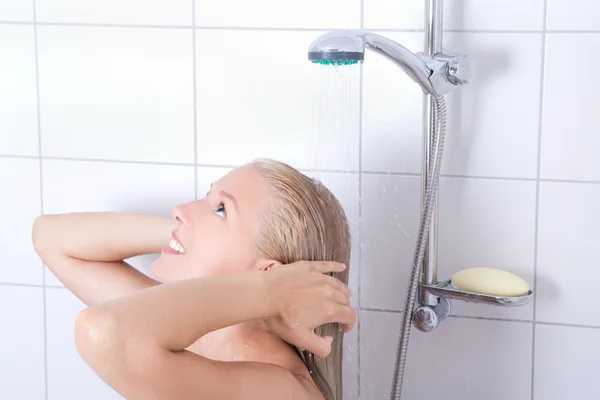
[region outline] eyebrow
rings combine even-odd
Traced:
[[[229,193],[225,191],[222,190],[218,193],[222,196],[227,198],[233,203],[236,210],[237,212],[238,210],[238,208],[237,203],[234,197]]]
[[[219,193],[222,196],[227,198],[233,203],[236,210],[237,211],[239,211],[235,197],[229,193],[223,190],[220,190]],[[214,183],[211,183],[210,187],[211,189],[212,190]]]

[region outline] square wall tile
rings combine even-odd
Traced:
[[[0,187],[3,193],[0,198],[0,252],[3,256],[0,260],[0,282],[36,285],[42,284],[43,275],[42,264],[33,247],[32,240],[32,229],[35,218],[41,214],[41,206],[39,164],[39,160],[34,159],[0,158]]]
[[[543,29],[544,0],[444,0],[444,29],[451,30],[515,30],[524,31],[539,30]]]
[[[548,0],[547,11],[547,30],[600,30],[600,4],[595,0]]]
[[[596,329],[556,326],[537,325],[536,330],[535,357],[534,400],[596,399],[600,398],[600,386],[596,384],[597,378],[598,354],[598,343],[600,339],[600,330]]]
[[[537,161],[541,59],[541,34],[445,33],[445,51],[469,55],[476,64],[477,72],[473,82],[446,96],[448,108],[448,122],[442,171],[446,174],[503,177],[537,177]],[[363,170],[409,173],[421,173],[423,131],[422,116],[423,95],[420,87],[388,60],[369,52],[364,65],[363,131],[362,136]],[[394,33],[387,36],[415,52],[422,50],[422,33]]]
[[[600,212],[597,207],[600,202],[600,184],[560,183],[542,182],[540,186],[537,285],[537,312],[536,317],[538,321],[600,326],[600,313],[590,311],[582,305],[595,303],[597,288],[596,284],[600,279],[598,248],[598,238],[600,238]]]
[[[514,273],[527,281],[532,289],[534,278],[534,250],[536,215],[536,181],[515,181],[451,178],[442,178],[440,182],[440,191],[438,229],[438,281],[450,279],[454,273],[467,268],[480,267],[489,267],[501,269]],[[534,307],[531,303],[522,307],[497,307],[456,301],[452,301],[452,314],[485,317],[532,320]]]
[[[369,51],[365,55],[365,61],[363,65],[362,167],[363,171],[376,171],[414,173],[421,173],[421,157],[423,137],[422,124],[423,93],[419,86],[394,64],[377,54]],[[385,36],[414,52],[423,51],[423,33],[384,33]]]
[[[363,0],[364,18],[364,25],[365,29],[423,29],[425,16],[425,1],[399,0]]]
[[[330,0],[324,1],[312,0],[283,2],[275,0],[257,0],[250,2],[242,0],[232,0],[224,2],[218,2],[207,0],[196,0],[196,26],[245,27],[336,29],[343,28],[347,29],[360,27],[361,0]]]
[[[44,196],[44,213],[49,214],[94,211],[112,211],[140,213],[170,217],[172,209],[175,205],[195,200],[194,167],[152,165],[121,163],[43,160]],[[149,255],[133,259],[133,265],[147,273],[149,265],[156,255]],[[46,268],[46,283],[52,285],[62,285],[59,280]]]
[[[363,174],[362,189],[360,231],[361,243],[361,273],[360,277],[361,293],[361,308],[403,310],[406,290],[408,283],[419,224],[421,201],[421,177],[412,176],[372,175]]]
[[[192,0],[154,0],[150,2],[143,0],[129,0],[125,1],[113,0],[36,0],[36,8],[37,20],[43,22],[95,23],[110,24],[168,25],[192,25]]]
[[[546,50],[545,86],[544,95],[541,178],[600,181],[600,160],[596,155],[596,150],[600,145],[600,136],[593,133],[597,130],[597,94],[600,90],[600,81],[588,78],[586,74],[573,73],[573,60],[579,59],[582,54],[586,54],[586,65],[600,64],[600,54],[588,50],[600,47],[600,34],[547,34]]]
[[[434,332],[423,333],[414,329],[411,333],[402,396],[407,399],[434,400],[442,398],[448,400],[476,399],[497,400],[531,400],[531,363],[532,329],[531,324],[526,323],[450,318],[442,323]],[[361,317],[361,399],[367,400],[388,398],[390,393],[399,332],[402,314],[364,311]]]
[[[469,55],[476,64],[476,74],[472,83],[456,90],[447,96],[448,112],[447,138],[442,169],[443,174],[499,177],[532,178],[537,177],[537,162],[539,127],[539,110],[542,42],[541,34],[445,33],[444,51]]]
[[[25,400],[41,400],[45,398],[45,379],[43,293],[43,288],[0,286],[0,314],[2,318],[2,329],[0,329],[0,389],[0,398],[4,399]]]
[[[544,0],[444,0],[444,29],[451,30],[541,30],[543,25]],[[425,1],[403,0],[364,0],[364,19],[365,27],[381,29],[423,29],[425,24]]]
[[[35,47],[34,26],[0,25],[0,110],[0,154],[23,155],[37,156],[39,152],[38,145],[38,125]]]
[[[46,289],[47,355],[48,393],[48,400],[76,400],[80,399],[99,400],[114,400],[123,398],[104,382],[96,374],[85,362],[78,353],[74,342],[75,320],[78,313],[85,308],[84,304],[68,290],[62,289]]]
[[[33,22],[33,7],[34,1],[12,0],[0,0],[0,21],[16,21]],[[1,38],[4,35],[0,35]]]
[[[284,161],[297,168],[349,170],[358,170],[359,110],[359,86],[360,70],[358,66],[337,67],[317,66],[307,61],[307,48],[320,32],[243,31],[199,30],[196,34],[197,51],[198,163],[217,165],[239,165],[257,158],[267,157]],[[285,56],[272,52],[274,48],[287,49]]]
[[[42,152],[44,156],[188,163],[194,163],[192,32],[188,30],[46,26],[39,26],[38,31],[41,123],[42,129]]]

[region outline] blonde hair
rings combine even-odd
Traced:
[[[345,212],[337,199],[322,183],[305,175],[288,165],[277,161],[263,159],[251,163],[268,183],[271,191],[269,209],[262,214],[257,242],[258,252],[267,258],[287,264],[303,260],[308,261],[334,261],[344,263],[347,267],[343,272],[328,274],[347,284],[351,250],[350,232]],[[342,400],[342,377],[343,333],[337,324],[327,324],[316,329],[317,335],[333,337],[331,354],[322,359],[307,351],[295,348],[310,372],[314,382],[327,400]]]

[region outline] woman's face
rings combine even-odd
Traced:
[[[178,206],[173,209],[173,216],[179,224],[177,229],[173,231],[172,240],[169,246],[164,248],[160,256],[152,265],[152,275],[161,282],[169,282],[192,278],[244,272],[261,268],[265,261],[260,259],[255,247],[255,241],[261,212],[265,209],[268,199],[267,184],[252,166],[244,166],[234,170],[213,184],[206,198]]]

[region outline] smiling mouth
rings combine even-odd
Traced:
[[[174,239],[171,239],[168,246],[171,249],[181,254],[184,254],[186,250],[185,249],[181,244]]]

